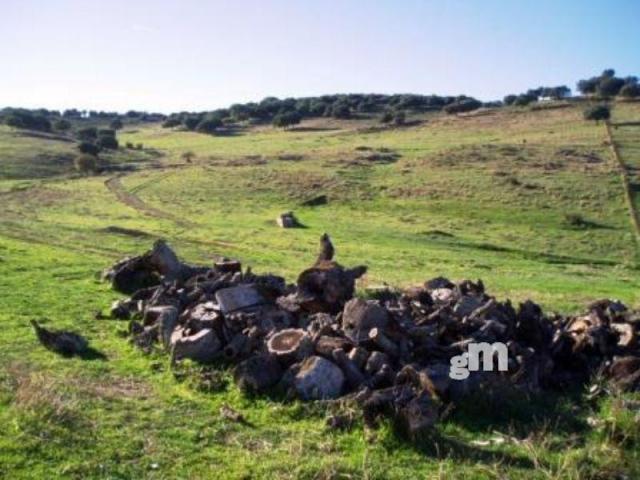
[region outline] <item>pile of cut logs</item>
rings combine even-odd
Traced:
[[[204,363],[224,361],[235,364],[234,377],[242,391],[260,393],[280,389],[302,400],[332,399],[350,394],[363,407],[365,421],[374,422],[381,413],[392,414],[411,437],[433,426],[445,401],[453,401],[481,388],[503,385],[533,391],[583,384],[597,374],[606,376],[623,389],[640,390],[640,312],[630,310],[618,301],[604,300],[591,304],[582,316],[547,315],[531,300],[514,307],[509,300],[501,302],[486,293],[482,281],[454,283],[441,276],[404,291],[378,289],[367,299],[355,297],[355,281],[366,272],[366,267],[345,268],[334,260],[334,247],[326,234],[321,237],[320,253],[314,265],[300,274],[295,284],[287,284],[284,278],[269,274],[259,275],[243,269],[238,261],[225,259],[206,267],[183,264],[168,245],[160,240],[145,254],[118,262],[104,273],[115,289],[131,296],[112,305],[111,316],[129,320],[131,340],[144,350],[164,348],[175,363],[187,358]],[[451,378],[452,357],[463,358],[471,344],[502,342],[509,353],[506,371],[472,371],[462,380]]]

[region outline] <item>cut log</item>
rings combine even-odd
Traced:
[[[204,271],[205,269],[193,267],[182,263],[170,247],[163,240],[158,240],[151,250],[140,256],[125,259],[117,263],[104,273],[103,277],[111,281],[114,289],[124,293],[131,293],[146,287],[159,284],[162,280],[166,282],[183,281],[200,271]]]
[[[360,370],[364,370],[366,364],[369,357],[369,352],[365,349],[360,347],[352,348],[348,355],[349,359],[353,361]]]
[[[345,378],[341,369],[333,363],[326,359],[318,356],[311,356],[302,362],[298,371],[293,380],[293,384],[297,394],[302,400],[317,400],[337,398],[341,394],[345,382]]]
[[[369,301],[358,298],[354,298],[345,305],[342,316],[342,328],[348,338],[358,345],[368,341],[370,331],[375,328],[382,329],[386,328],[389,322],[389,313],[375,301]]]
[[[432,428],[438,420],[438,405],[433,399],[427,391],[421,391],[404,405],[396,409],[396,419],[401,430],[413,441],[420,439],[422,436],[432,431]]]
[[[282,370],[275,356],[267,354],[261,354],[250,357],[239,364],[234,371],[234,379],[239,388],[246,393],[260,393],[276,385],[282,376]]]
[[[215,293],[215,297],[223,314],[227,314],[239,311],[246,310],[264,305],[266,303],[263,297],[253,285],[240,285],[235,287],[226,288],[219,290]]]
[[[231,340],[224,348],[223,351],[225,357],[230,360],[246,356],[249,344],[249,340],[248,336],[242,333],[237,333]]]
[[[273,335],[267,342],[267,349],[269,353],[275,356],[280,360],[286,363],[301,359],[309,355],[313,348],[311,340],[308,334],[303,329],[284,329]]]
[[[389,363],[389,357],[384,353],[375,351],[370,354],[366,364],[365,369],[366,373],[372,375],[378,371],[383,365]]]
[[[313,267],[302,272],[298,278],[297,283],[298,290],[297,295],[297,301],[303,310],[309,313],[325,312],[335,314],[339,312],[347,301],[353,297],[355,289],[355,281],[366,272],[366,266],[361,266],[350,269],[346,269],[332,260],[334,252],[333,247],[328,237],[323,236],[321,240],[321,251],[317,261]]]
[[[333,351],[337,349],[344,350],[351,348],[352,344],[347,340],[343,338],[324,335],[322,335],[315,342],[315,349],[316,353],[323,356],[328,358],[332,358]]]
[[[339,312],[347,301],[353,297],[355,289],[355,281],[366,272],[366,267],[362,266],[351,269],[345,269],[337,264],[326,264],[321,267],[314,267],[301,273],[297,281],[298,289],[297,299],[300,306],[309,313],[325,312],[335,314]]]
[[[371,378],[370,384],[374,388],[384,388],[389,386],[393,384],[396,375],[390,365],[385,363],[383,364]]]
[[[335,362],[342,370],[345,375],[348,384],[351,389],[356,389],[365,382],[365,377],[355,364],[355,363],[350,360],[342,349],[337,348],[332,352],[332,356]]]
[[[233,273],[242,271],[242,265],[240,261],[236,260],[228,259],[224,258],[219,260],[214,263],[214,270],[221,273],[229,273],[229,272]]]
[[[392,357],[396,357],[400,354],[400,349],[397,344],[388,338],[380,328],[374,328],[369,331],[369,337],[379,348]]]
[[[623,390],[628,391],[640,391],[640,357],[634,356],[617,357],[609,368],[609,374],[614,384]]]
[[[618,344],[620,347],[627,348],[633,346],[636,342],[636,334],[634,330],[633,326],[627,323],[612,323],[611,327],[618,335]]]
[[[165,307],[157,307],[159,311],[159,314],[156,321],[158,328],[158,340],[168,349],[171,345],[171,336],[178,322],[178,310],[174,307],[169,306]]]
[[[453,308],[453,313],[460,318],[468,316],[482,305],[482,299],[478,297],[472,296],[462,296],[456,303]]]
[[[214,331],[210,329],[204,329],[193,335],[177,339],[173,345],[172,352],[172,362],[182,359],[188,358],[198,362],[205,363],[211,362],[218,357],[220,353],[221,343]]]
[[[113,302],[110,310],[110,314],[112,318],[122,320],[128,320],[131,315],[132,300],[117,300]]]

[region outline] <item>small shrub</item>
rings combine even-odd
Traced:
[[[519,97],[518,96],[513,94],[509,94],[503,98],[503,103],[506,105],[513,105],[517,99]]]
[[[597,122],[601,120],[608,120],[610,117],[610,108],[606,105],[596,105],[585,109],[583,113],[585,120],[592,120]]]
[[[101,136],[100,136],[97,142],[98,146],[104,149],[110,149],[114,150],[118,149],[119,145],[119,144],[117,140],[114,136],[107,135],[103,135]]]
[[[633,98],[640,97],[640,86],[639,84],[635,84],[629,83],[622,87],[622,88],[618,94],[622,97],[629,98]]]
[[[47,132],[51,131],[51,122],[43,115],[32,114],[31,112],[21,110],[17,110],[9,113],[5,120],[6,124],[15,128],[34,130]]]
[[[200,116],[188,116],[190,117],[186,117],[183,121],[184,126],[189,130],[195,130],[201,120]]]
[[[625,84],[625,81],[623,79],[615,77],[608,77],[601,80],[599,86],[598,84],[597,93],[602,97],[612,97],[618,94],[622,88]]]
[[[444,111],[449,114],[453,114],[467,112],[475,110],[481,107],[482,103],[475,99],[471,98],[467,98],[462,100],[459,100],[444,107]]]
[[[185,151],[181,156],[181,157],[185,162],[189,163],[193,162],[191,161],[197,156],[191,151]]]
[[[517,97],[513,103],[513,105],[520,106],[526,106],[538,100],[536,96],[526,94],[522,94],[518,96]]]
[[[87,127],[80,129],[76,132],[76,136],[81,140],[84,141],[92,142],[96,140],[98,135],[96,127]]]
[[[97,132],[98,137],[109,136],[114,137],[117,135],[116,134],[115,130],[111,129],[99,129]]]
[[[215,133],[216,129],[222,126],[222,121],[218,118],[205,118],[197,124],[196,131],[209,134]]]
[[[338,119],[347,119],[351,118],[351,109],[347,104],[343,103],[337,103],[332,106],[331,111],[331,116]]]
[[[287,128],[290,126],[300,123],[302,118],[300,114],[295,111],[290,112],[281,113],[274,116],[272,123],[275,127]]]
[[[134,144],[131,142],[126,142],[126,144],[125,145],[127,149],[134,149]]]
[[[143,149],[143,145],[142,143],[138,143],[137,145],[136,143],[136,148],[137,150],[141,150]]]
[[[115,118],[110,124],[110,128],[114,130],[118,130],[123,128],[123,123],[119,118]]]
[[[577,228],[581,228],[587,225],[589,223],[585,219],[581,214],[574,213],[565,214],[565,222],[568,226]]]
[[[65,132],[63,131],[68,131],[71,127],[71,123],[67,120],[63,119],[59,119],[61,120],[57,120],[53,125],[53,128],[58,131]]]
[[[38,130],[44,132],[51,132],[51,123],[48,118],[43,115],[33,113],[27,110],[20,109],[12,110],[10,108],[4,122],[11,127],[29,130]]]
[[[385,111],[382,116],[380,120],[381,123],[387,124],[393,121],[394,116],[392,111]]]
[[[75,167],[79,172],[84,173],[88,173],[95,172],[97,168],[97,157],[94,155],[86,154],[82,154],[77,156],[74,162]]]
[[[79,151],[84,154],[87,154],[95,156],[99,153],[100,149],[98,146],[90,142],[82,141],[78,146]]]
[[[394,114],[393,121],[396,126],[404,125],[406,121],[406,114],[405,112],[401,110],[402,111],[398,111]]]
[[[177,117],[172,117],[174,118],[169,118],[164,121],[162,125],[163,128],[170,128],[175,127],[181,125],[181,120]]]

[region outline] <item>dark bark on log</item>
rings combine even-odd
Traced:
[[[342,349],[337,348],[332,351],[332,356],[336,363],[342,370],[351,389],[355,389],[364,383],[365,377],[355,364],[355,363],[350,360]]]
[[[328,358],[332,358],[333,351],[337,349],[344,350],[349,349],[352,345],[349,341],[343,338],[327,336],[326,335],[320,337],[315,344],[315,350],[318,354]]]
[[[364,370],[366,364],[369,357],[369,353],[366,349],[359,347],[354,347],[348,354],[349,359],[353,361],[360,370]]]
[[[381,349],[386,353],[392,357],[397,357],[400,353],[400,349],[397,344],[392,341],[383,333],[381,329],[377,328],[373,328],[369,333],[369,338]]]
[[[245,334],[239,333],[234,336],[228,344],[224,347],[223,352],[227,359],[234,359],[242,357],[244,354],[248,353],[248,343],[249,339]]]

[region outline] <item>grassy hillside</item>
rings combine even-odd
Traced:
[[[585,122],[577,105],[544,110],[501,109],[454,117],[437,114],[421,117],[411,126],[384,129],[366,122],[313,120],[287,131],[257,126],[233,135],[218,137],[146,126],[119,131],[120,142],[143,143],[147,149],[137,171],[121,176],[72,177],[40,155],[67,156],[72,148],[61,140],[26,136],[4,127],[0,131],[0,317],[4,361],[0,366],[0,424],[8,426],[0,435],[0,474],[12,478],[207,478],[220,471],[230,478],[276,477],[289,478],[376,478],[445,477],[610,478],[616,474],[639,475],[637,426],[618,400],[588,401],[584,398],[522,400],[497,408],[477,402],[455,410],[428,441],[413,446],[398,438],[386,424],[377,432],[364,432],[360,423],[351,432],[328,432],[324,426],[325,406],[243,398],[224,374],[205,383],[196,370],[172,372],[164,356],[143,356],[118,335],[127,325],[93,318],[119,296],[98,280],[97,272],[121,256],[143,251],[158,237],[165,237],[187,260],[208,263],[214,254],[237,257],[256,269],[293,277],[313,261],[319,234],[330,232],[342,264],[367,263],[370,269],[360,288],[382,283],[407,286],[441,274],[455,278],[482,278],[491,293],[517,300],[532,298],[552,310],[575,311],[590,300],[611,296],[640,306],[637,244],[619,168],[608,146],[605,125]],[[50,324],[84,331],[108,360],[60,360],[37,345],[27,320],[46,316]],[[615,108],[613,136],[628,167],[640,166],[637,140],[640,104],[622,104]],[[275,224],[276,214],[293,209],[307,229],[281,230]],[[244,426],[221,418],[218,412],[223,403],[240,410],[252,425]],[[304,201],[326,194],[327,205],[303,206]],[[189,164],[180,157],[187,150],[197,155]],[[117,156],[114,161],[136,161]]]

